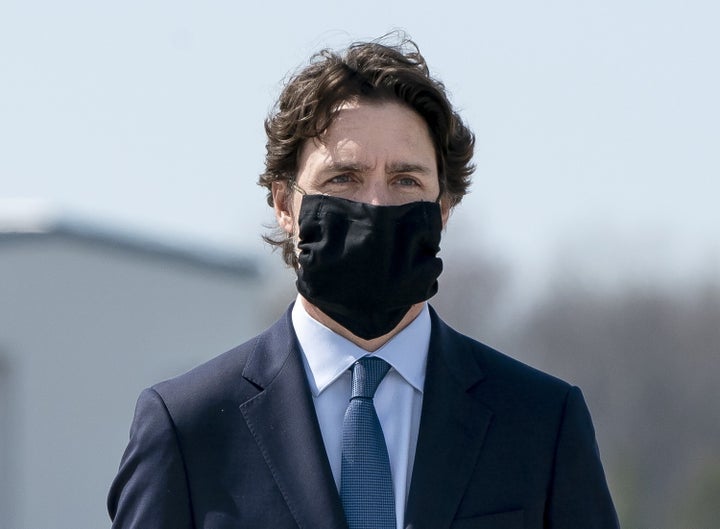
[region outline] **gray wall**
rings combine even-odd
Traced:
[[[0,489],[0,529],[73,529],[109,526],[104,500],[127,440],[135,399],[145,386],[180,373],[240,343],[272,322],[289,299],[289,291],[276,283],[269,285],[262,275],[220,267],[157,252],[146,252],[109,245],[90,239],[44,235],[14,238],[3,235],[0,245]]]

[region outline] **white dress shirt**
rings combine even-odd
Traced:
[[[340,486],[343,418],[349,402],[351,387],[351,374],[348,370],[355,361],[366,355],[373,355],[381,358],[390,364],[391,368],[380,384],[375,395],[374,403],[387,445],[391,469],[396,508],[397,527],[402,528],[412,472],[420,420],[425,373],[431,326],[428,306],[404,329],[376,351],[369,353],[315,320],[307,313],[299,296],[292,311],[292,321],[304,358],[304,362],[326,451],[338,491]]]

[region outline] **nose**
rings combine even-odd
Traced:
[[[356,201],[362,202],[373,205],[392,205],[393,203],[390,191],[384,179],[378,180],[374,180],[367,182],[355,197]]]

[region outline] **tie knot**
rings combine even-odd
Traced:
[[[351,367],[352,373],[352,388],[351,399],[358,397],[373,398],[376,391],[380,383],[389,370],[390,366],[387,362],[380,358],[372,356],[367,356],[360,359]]]

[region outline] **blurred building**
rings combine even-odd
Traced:
[[[83,224],[39,217],[9,218],[0,214],[0,529],[71,529],[109,526],[104,499],[127,441],[135,400],[144,387],[180,373],[254,335],[275,318],[288,297],[268,303],[268,284],[257,262],[232,255],[173,246]]]

